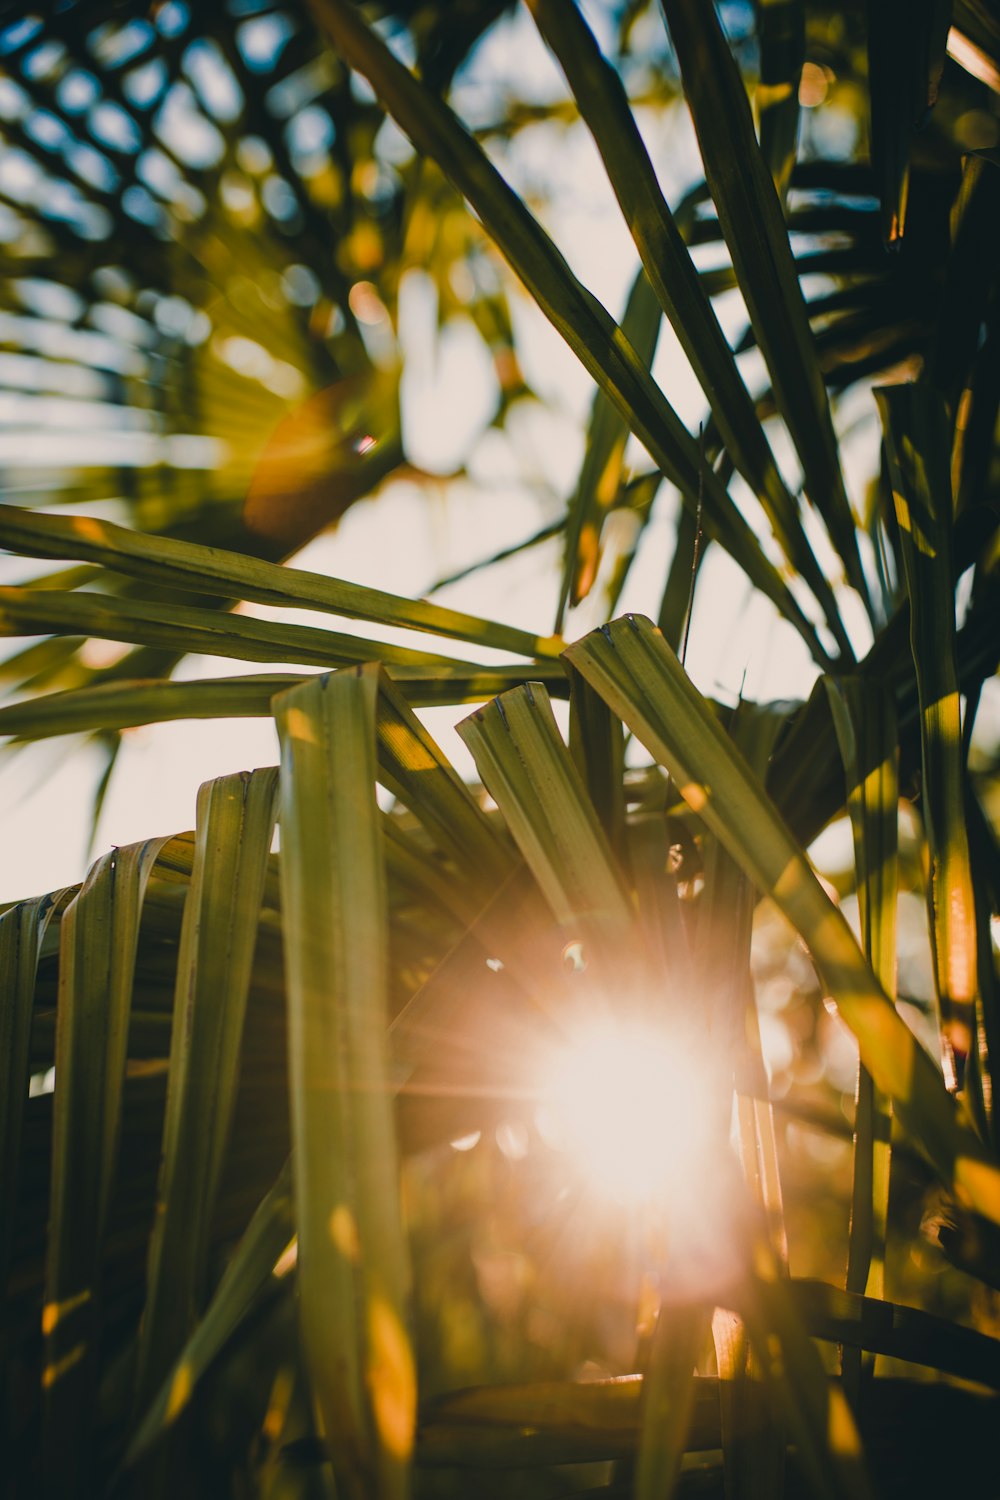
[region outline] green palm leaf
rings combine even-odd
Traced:
[[[414,1433],[416,1386],[409,1330],[409,1270],[401,1219],[386,1033],[386,917],[383,857],[375,796],[377,675],[364,669],[316,679],[279,696],[275,705],[282,744],[282,887],[287,961],[293,1150],[302,1330],[314,1396],[337,1477],[351,1496],[387,1497],[407,1495]]]

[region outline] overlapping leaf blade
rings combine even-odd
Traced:
[[[893,696],[882,686],[850,677],[826,682],[845,769],[854,841],[862,946],[887,997],[895,1000],[898,867],[898,739]],[[866,1069],[860,1067],[857,1087],[851,1217],[846,1290],[878,1297],[884,1296],[891,1148],[891,1105],[878,1091]],[[844,1375],[857,1402],[863,1361],[844,1356]],[[866,1374],[873,1374],[873,1359],[863,1362]]]
[[[463,878],[486,898],[510,875],[517,860],[408,704],[401,690],[383,672],[380,676],[376,722],[376,740],[380,782],[399,797],[421,821],[439,849],[451,859]]]
[[[708,542],[703,533],[700,516],[685,509],[678,517],[674,548],[657,616],[657,624],[676,652],[682,653],[685,634],[689,627],[698,577]]]
[[[506,693],[462,722],[458,731],[473,754],[482,779],[499,806],[558,923],[569,934],[582,937],[582,931],[622,935],[633,919],[624,883],[577,770],[557,728],[544,687],[530,684]]]
[[[812,1336],[907,1361],[998,1390],[1000,1386],[1000,1340],[922,1310],[878,1298],[868,1297],[810,1280],[793,1281],[790,1288],[801,1320]]]
[[[199,792],[193,870],[182,923],[172,1026],[168,1087],[157,1210],[149,1252],[148,1289],[139,1347],[137,1402],[140,1410],[156,1392],[192,1328],[203,1301],[210,1228],[235,1104],[245,1014],[276,809],[277,775],[275,767],[223,777],[203,785]]]
[[[58,517],[8,506],[0,507],[0,546],[26,556],[88,560],[155,586],[279,606],[318,610],[434,633],[531,656],[556,656],[560,643],[518,629],[481,620],[423,600],[414,601],[327,576],[273,564],[243,555],[176,539],[141,534],[92,517]]]
[[[760,1027],[750,962],[755,894],[748,878],[732,855],[717,839],[711,839],[704,854],[704,887],[698,931],[698,967],[709,1001],[705,1008],[712,1057],[722,1059],[735,1086],[735,1120],[741,1167],[750,1199],[769,1238],[769,1262],[781,1276],[787,1275],[787,1237],[774,1121],[760,1041]],[[760,1354],[748,1341],[743,1320],[725,1309],[716,1309],[712,1324],[720,1380],[721,1433],[727,1492],[736,1500],[778,1500],[783,1491],[787,1424],[776,1401],[769,1421],[759,1420],[759,1396],[763,1370]],[[763,775],[784,717],[780,705],[755,705],[741,700],[730,722],[730,733],[756,775]]]
[[[166,837],[118,849],[98,860],[62,917],[55,1056],[50,1207],[42,1326],[46,1344],[43,1378],[47,1482],[52,1492],[69,1496],[81,1492],[91,1457],[93,1404],[99,1330],[100,1265],[119,1144],[121,1103],[140,916],[147,882]]]
[[[306,679],[302,675],[274,673],[175,681],[143,680],[106,683],[34,697],[0,707],[0,734],[30,739],[179,720],[270,716],[273,695]],[[497,695],[527,678],[544,681],[553,696],[564,696],[568,690],[563,667],[558,663],[536,662],[521,669],[481,666],[471,670],[456,662],[438,665],[392,666],[390,675],[405,691],[407,701],[416,706],[469,703]]]
[[[937,322],[924,364],[923,378],[942,393],[950,411],[957,416],[952,470],[959,513],[967,499],[979,504],[984,498],[985,465],[992,443],[999,397],[995,367],[995,316],[989,312],[984,326],[983,308],[991,306],[998,273],[995,257],[989,252],[1000,231],[1000,164],[995,153],[970,153],[963,162],[962,183],[951,210],[951,246],[945,287]]]
[[[722,1449],[727,1500],[780,1500],[784,1492],[787,1441],[786,1422],[778,1410],[764,1408],[761,1401],[763,1374],[761,1362],[749,1342],[744,1321],[739,1315],[725,1308],[716,1308],[712,1322],[712,1331],[720,1382],[720,1445]]]
[[[627,838],[626,808],[624,786],[624,737],[620,721],[578,672],[567,666],[570,679],[570,706],[569,747],[573,759],[610,846],[619,861],[626,862]]]
[[[63,634],[121,641],[182,654],[197,653],[254,661],[296,661],[311,665],[329,667],[379,659],[408,666],[450,665],[449,659],[384,643],[378,644],[337,632],[234,615],[208,609],[172,604],[168,607],[147,601],[119,599],[106,594],[0,588],[0,635]]]

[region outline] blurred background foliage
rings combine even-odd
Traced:
[[[438,572],[506,579],[511,558],[544,549],[547,587],[530,627],[545,635],[569,603],[567,638],[629,604],[657,619],[676,648],[716,607],[700,590],[712,542],[622,430],[584,515],[585,457],[567,493],[564,461],[534,456],[524,412],[553,410],[525,297],[465,200],[387,117],[369,86],[336,55],[307,3],[80,3],[5,11],[0,22],[0,453],[5,505],[98,516],[140,529],[280,562],[400,477],[422,488],[446,535],[470,486],[488,487],[494,464],[531,497],[532,527]],[[761,143],[780,189],[820,367],[831,399],[872,598],[865,609],[815,515],[808,531],[833,585],[848,645],[860,659],[897,614],[905,572],[871,388],[931,374],[963,434],[954,472],[959,573],[977,558],[976,586],[959,595],[960,623],[974,628],[965,743],[988,932],[997,924],[1000,712],[995,676],[998,351],[996,242],[1000,219],[1000,12],[990,3],[785,6],[729,0],[717,9],[757,107]],[[428,1399],[470,1384],[611,1377],[635,1370],[648,1251],[626,1216],[596,1209],[531,1110],[506,1100],[474,1101],[468,1134],[404,1116],[404,1197],[413,1257],[421,1394]],[[841,1285],[848,1254],[857,1053],[792,929],[765,899],[754,920],[753,977],[777,1136],[789,1259],[796,1276]],[[578,178],[581,125],[573,99],[526,47],[527,15],[495,0],[366,6],[388,46],[452,105],[557,240]],[[278,1278],[209,1374],[189,1432],[193,1494],[325,1494],[293,1328],[292,1278]],[[789,474],[797,470],[692,143],[675,55],[656,4],[606,1],[586,9],[641,124],[701,279],[738,351],[755,406]],[[147,1005],[126,1087],[137,1095],[110,1224],[104,1410],[116,1414],[138,1312],[163,1113],[164,1072],[140,1060],[163,1058],[179,905],[161,890],[144,920]],[[978,1253],[918,1154],[894,1151],[885,1283],[891,1298],[994,1336],[1000,1333],[994,1248]],[[251,999],[239,1105],[212,1237],[216,1270],[289,1150],[276,933],[264,931]],[[899,1000],[907,1019],[937,1056],[939,1021],[925,902],[928,854],[920,814],[920,734],[908,723],[901,750]],[[56,956],[42,950],[24,1191],[15,1241],[9,1339],[34,1325],[43,1242]],[[178,652],[56,634],[20,641],[0,665],[4,687],[23,696],[171,674]],[[451,335],[475,343],[489,406],[461,452],[426,441],[419,397]],[[632,811],[668,814],[682,906],[696,913],[711,852],[697,825],[640,755],[625,774]],[[394,1003],[449,950],[454,923],[399,900],[393,939]],[[629,1464],[475,1472],[476,1494],[551,1496],[630,1482]],[[80,564],[71,572],[17,575],[30,588],[92,587],[163,605],[212,602]],[[807,804],[794,804],[794,743],[785,738],[786,816],[809,842],[844,803],[839,762]],[[30,1451],[39,1417],[27,1388],[39,1355],[26,1333],[7,1371],[13,1452]],[[847,912],[858,908],[847,818],[838,817],[813,850]],[[702,394],[681,373],[674,398],[692,429],[704,421],[703,462],[728,481],[733,467]],[[424,353],[401,337],[400,290],[409,274],[432,309]],[[583,455],[589,413],[569,402],[540,440]],[[425,1467],[420,1494],[467,1494],[467,1472]],[[103,727],[99,807],[122,739]],[[766,551],[790,575],[748,491],[741,497]],[[97,1470],[119,1461],[121,1429],[108,1418]],[[804,697],[818,671],[797,659],[785,696]],[[670,543],[639,569],[655,518],[665,521]],[[918,1367],[880,1355],[879,1374],[915,1376]],[[845,665],[845,651],[819,622],[823,650]],[[13,1493],[35,1493],[29,1460]],[[954,206],[971,203],[963,240]],[[398,805],[401,834],[420,838]]]
[[[5,256],[3,457],[7,503],[92,504],[147,531],[186,536],[277,559],[295,551],[388,475],[425,478],[415,382],[431,377],[434,358],[407,383],[399,337],[399,289],[408,269],[430,277],[437,332],[466,339],[473,325],[492,365],[492,423],[523,449],[523,405],[536,401],[514,335],[522,301],[464,202],[384,115],[365,84],[323,45],[307,8],[248,5],[196,11],[170,4],[13,15],[2,30],[4,159],[0,188]],[[949,224],[964,152],[997,146],[989,9],[958,5],[952,30],[963,67],[941,51],[930,70],[937,103],[912,104],[910,226],[889,258],[870,158],[865,8],[807,6],[797,108],[783,130],[799,128],[798,164],[789,220],[827,387],[838,395],[890,370],[897,379],[927,350],[944,293]],[[458,110],[536,210],[556,224],[577,184],[551,170],[561,151],[577,172],[582,130],[572,102],[536,58],[519,78],[516,52],[528,21],[507,6],[384,6],[381,30],[437,91],[451,87]],[[695,193],[673,205],[713,296],[735,285],[679,114],[676,63],[654,7],[630,4],[597,8],[601,36],[672,182]],[[604,507],[632,515],[603,525],[603,604],[613,606],[652,503],[634,453]],[[47,643],[5,665],[5,680],[35,687],[82,685],[90,670],[77,642]],[[761,52],[753,5],[732,2],[721,13],[744,73],[753,80]],[[562,501],[521,458],[517,482],[535,490],[542,539],[558,529]],[[479,451],[475,479],[482,483],[485,449],[476,431],[444,467],[432,459],[438,494]],[[866,523],[879,536],[879,491],[873,486]],[[841,426],[865,419],[845,402]]]

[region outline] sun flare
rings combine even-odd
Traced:
[[[605,1024],[574,1036],[547,1062],[541,1125],[550,1143],[568,1152],[575,1159],[596,1191],[621,1203],[636,1206],[688,1206],[695,1200],[718,1145],[714,1089],[698,1057],[650,1027]]]

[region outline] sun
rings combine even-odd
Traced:
[[[542,1124],[548,1141],[570,1153],[596,1193],[622,1204],[637,1207],[681,1207],[694,1203],[719,1148],[719,1114],[717,1084],[694,1050],[648,1025],[605,1022],[574,1033],[546,1060],[542,1093]]]

